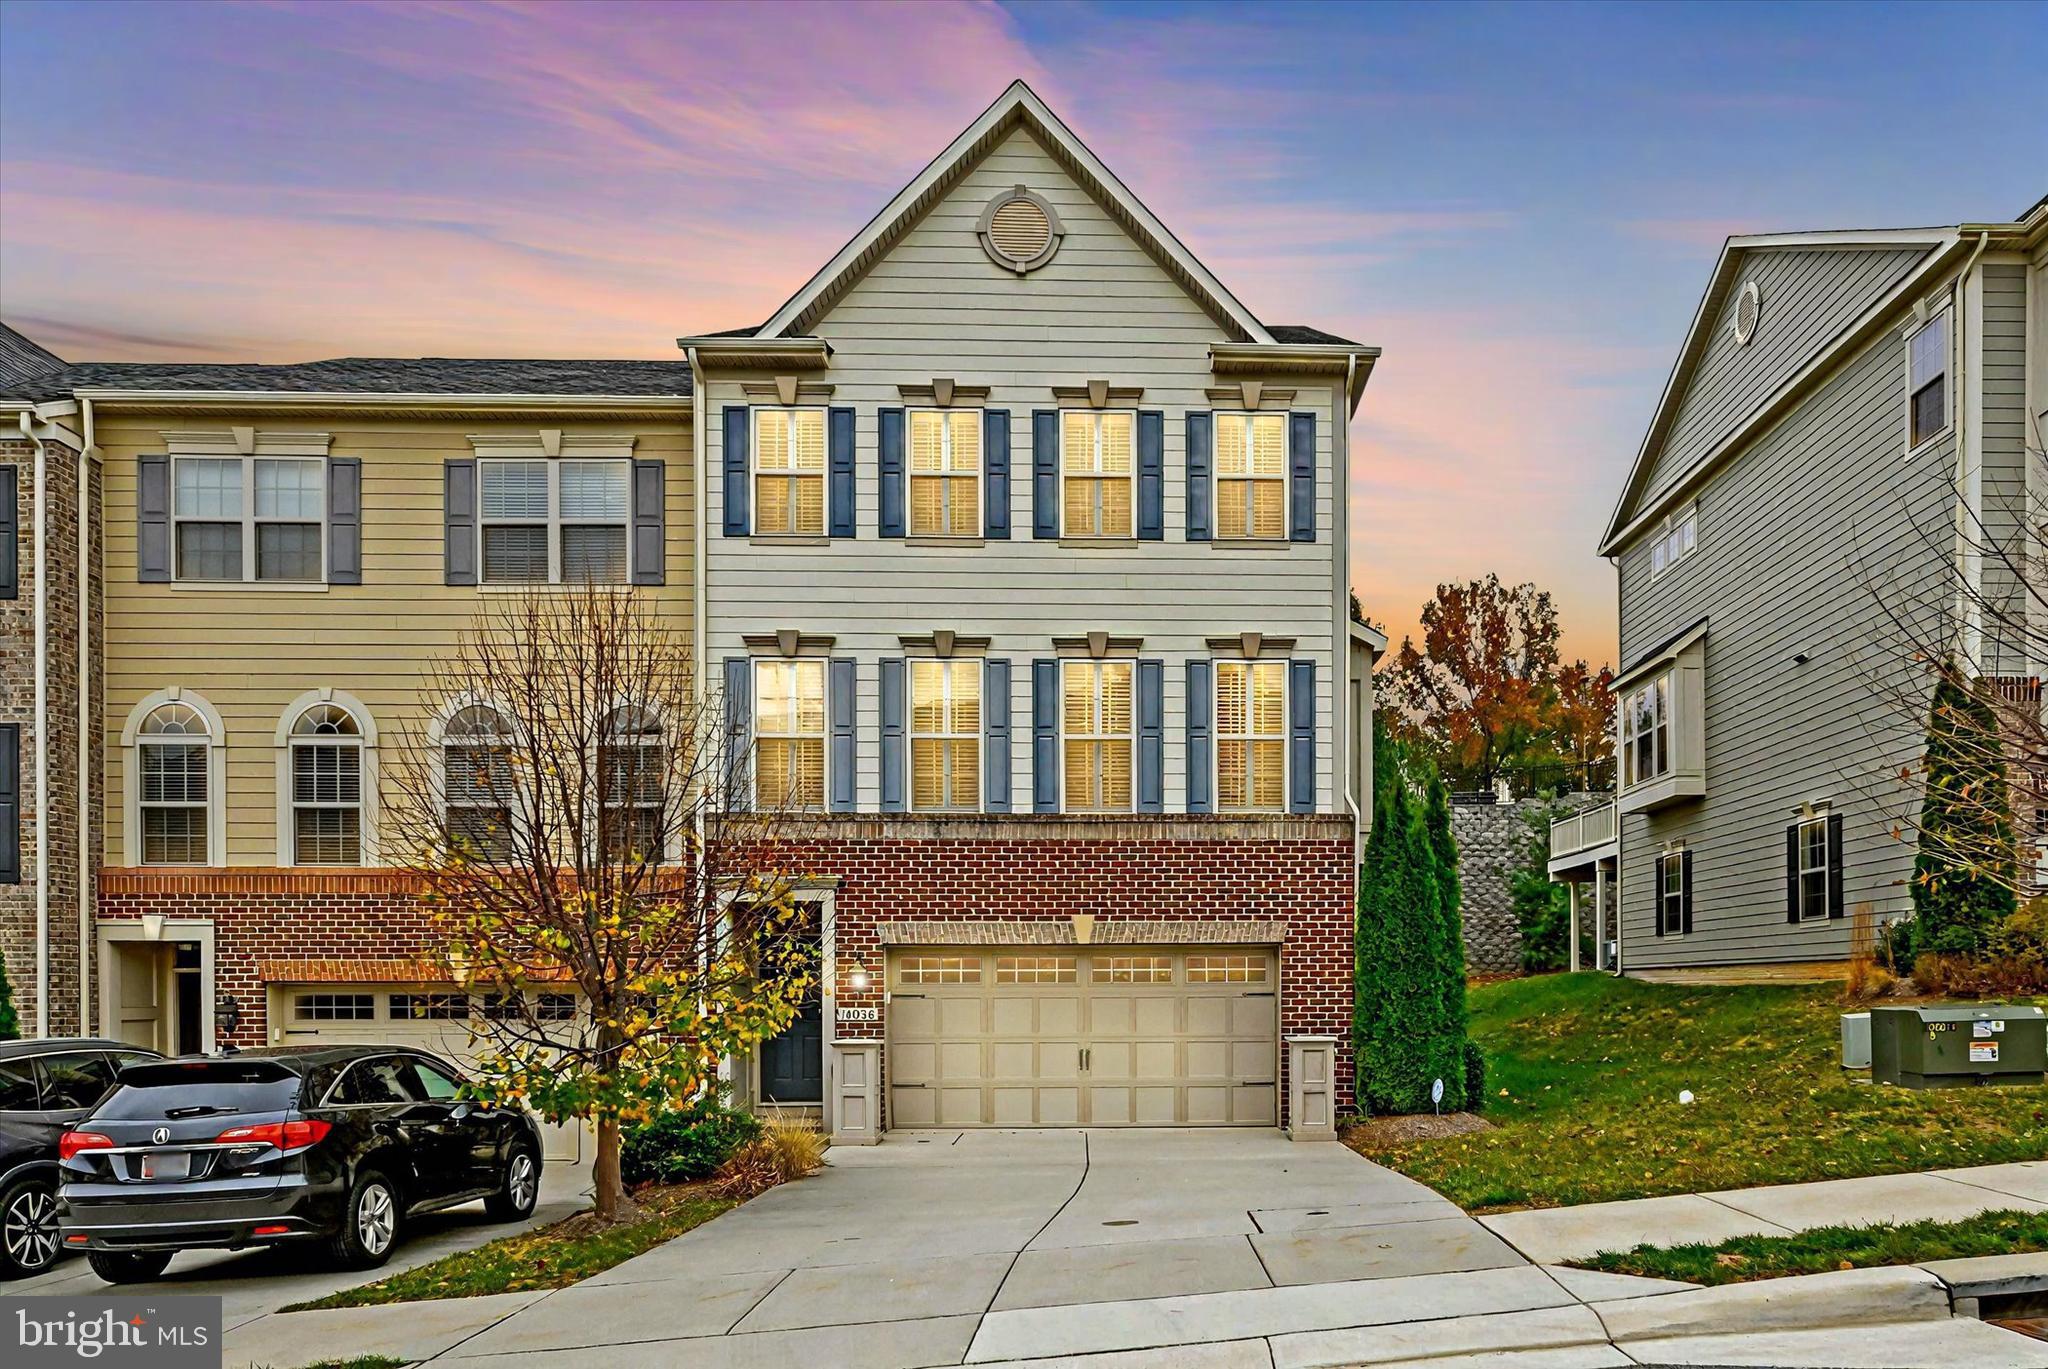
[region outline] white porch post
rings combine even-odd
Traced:
[[[1595,868],[1596,961],[1601,969],[1612,969],[1606,962],[1607,926],[1607,893],[1605,861],[1596,861]]]

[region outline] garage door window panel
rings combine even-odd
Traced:
[[[1095,958],[1091,966],[1091,982],[1099,984],[1169,984],[1173,982],[1172,959],[1165,956],[1114,956]]]
[[[375,995],[315,992],[296,994],[293,1000],[293,1016],[296,1021],[333,1022],[375,1021]]]
[[[979,957],[916,956],[902,958],[898,968],[899,982],[905,984],[977,984],[981,982],[982,965]]]

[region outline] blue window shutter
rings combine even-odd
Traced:
[[[1189,660],[1186,664],[1186,810],[1191,813],[1213,812],[1213,663],[1207,660]]]
[[[832,537],[856,537],[855,481],[855,411],[850,407],[832,407],[828,414],[829,472],[829,532]]]
[[[1032,416],[1034,537],[1038,539],[1057,539],[1060,534],[1060,516],[1058,484],[1059,413],[1055,410],[1035,410]]]
[[[989,539],[1009,539],[1011,534],[1010,481],[1010,414],[1008,410],[986,410],[983,416],[984,499],[984,536]]]
[[[879,485],[879,536],[897,539],[906,536],[905,445],[906,410],[900,408],[885,408],[878,411]]]
[[[1311,412],[1291,413],[1289,427],[1291,540],[1309,542],[1316,541],[1316,415]]]
[[[906,664],[903,658],[886,658],[880,661],[881,749],[881,809],[886,812],[907,811],[906,782]]]
[[[1289,812],[1310,814],[1316,810],[1316,666],[1313,660],[1298,660],[1289,662]]]
[[[745,405],[725,406],[723,422],[723,532],[728,537],[748,537],[751,528],[749,495],[750,475],[750,411]]]
[[[1135,665],[1135,703],[1138,743],[1136,773],[1137,811],[1141,813],[1160,813],[1164,811],[1163,697],[1164,663],[1159,660],[1140,660]]]
[[[749,806],[751,758],[751,715],[753,674],[751,657],[726,657],[724,665],[725,757],[728,807],[742,810]]]
[[[1060,789],[1058,729],[1059,707],[1059,661],[1051,659],[1039,659],[1032,662],[1033,790],[1033,812],[1050,813],[1059,811]]]
[[[327,557],[327,580],[328,584],[357,585],[362,583],[361,548],[361,461],[357,458],[330,458],[327,463],[328,552]]]
[[[982,704],[983,726],[983,810],[992,813],[1012,812],[1011,715],[1011,663],[1008,659],[992,658],[985,661]]]
[[[444,461],[444,583],[453,586],[478,584],[478,509],[477,464],[474,459]],[[166,554],[166,572],[162,578],[168,579],[168,558]]]
[[[658,459],[636,459],[633,463],[631,582],[637,585],[665,585],[665,461]]]
[[[856,733],[857,702],[856,695],[856,662],[851,659],[832,659],[828,665],[828,707],[830,739],[828,808],[835,812],[851,812],[856,808],[857,780]]]
[[[1137,535],[1140,540],[1164,540],[1163,490],[1164,480],[1164,414],[1159,411],[1140,411],[1137,416]]]
[[[171,580],[170,483],[170,460],[168,456],[144,455],[138,460],[138,500],[137,504],[138,578],[139,582],[167,582]],[[474,461],[466,463],[471,471],[473,491]],[[475,583],[473,577],[466,582],[449,579],[448,583]]]
[[[21,880],[20,723],[0,724],[0,884],[19,884]]]
[[[1185,536],[1187,541],[1206,541],[1212,538],[1214,416],[1208,411],[1189,411],[1185,417],[1185,450],[1186,480],[1185,503],[1186,527]]]

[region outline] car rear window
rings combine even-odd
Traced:
[[[118,1120],[161,1117],[171,1110],[198,1109],[210,1113],[249,1113],[279,1111],[295,1106],[302,1082],[297,1074],[272,1061],[258,1060],[168,1061],[128,1066],[120,1072],[120,1087],[94,1115],[96,1119]]]

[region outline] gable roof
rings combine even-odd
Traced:
[[[1185,289],[1241,341],[1267,343],[1279,341],[1050,110],[1023,80],[1016,80],[755,332],[762,339],[803,335],[939,199],[951,189],[997,142],[1021,125],[1039,138],[1063,168],[1106,207],[1114,219],[1166,268]]]
[[[10,387],[19,382],[56,371],[65,365],[62,359],[9,325],[0,321],[0,389]]]
[[[692,393],[689,366],[682,361],[431,358],[341,358],[294,364],[77,363],[18,379],[0,379],[0,397],[46,400],[82,391],[245,394],[353,395],[683,397]]]

